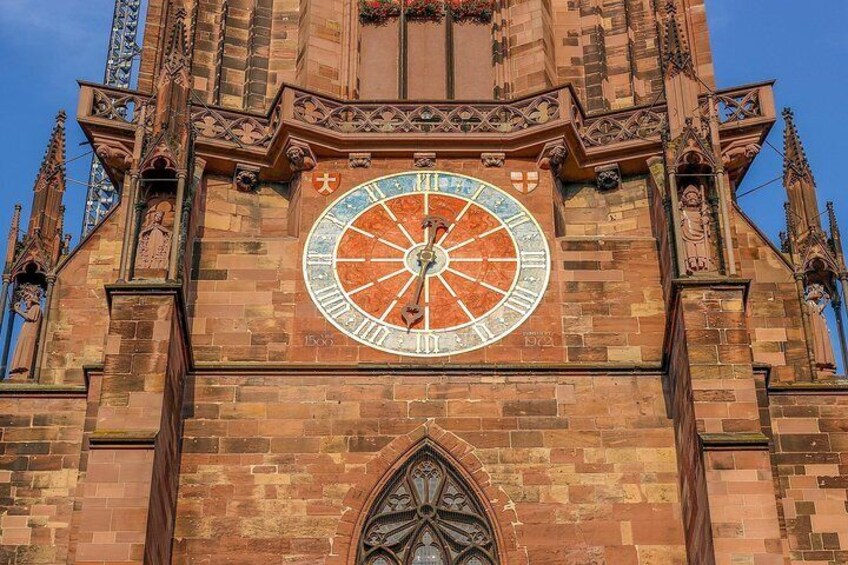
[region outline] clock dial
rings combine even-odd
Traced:
[[[466,176],[436,171],[402,173],[374,180],[349,191],[324,211],[312,228],[305,247],[303,266],[306,285],[316,306],[336,328],[360,342],[383,351],[412,356],[450,355],[473,350],[497,341],[519,326],[538,306],[549,280],[550,254],[544,234],[533,217],[519,202],[491,184]]]

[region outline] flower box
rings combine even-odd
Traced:
[[[453,19],[458,22],[467,22],[484,24],[491,23],[494,10],[494,0],[450,0],[450,8]]]
[[[359,0],[359,19],[361,24],[383,25],[390,19],[399,17],[401,13],[401,4],[395,0]]]
[[[405,0],[405,14],[408,20],[419,21],[432,21],[436,22],[440,21],[444,18],[446,10],[444,0]]]

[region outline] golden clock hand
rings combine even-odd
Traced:
[[[428,240],[425,246],[418,252],[417,257],[420,266],[416,288],[413,295],[414,300],[403,307],[401,314],[404,321],[409,329],[424,317],[424,310],[420,303],[421,294],[423,289],[426,278],[426,273],[430,266],[435,262],[436,256],[434,248],[439,229],[448,229],[449,223],[445,219],[439,216],[429,215],[422,221],[422,228],[429,229],[428,234]]]

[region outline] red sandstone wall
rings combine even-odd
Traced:
[[[848,537],[848,396],[845,391],[841,393],[805,393],[789,389],[769,396],[769,409],[773,434],[773,462],[777,470],[779,495],[785,524],[783,533],[792,563],[802,563],[835,565],[848,562],[848,552],[845,541]]]
[[[646,179],[635,179],[624,182],[620,190],[600,193],[594,185],[570,185],[565,187],[560,212],[565,232],[555,240],[554,266],[558,273],[562,319],[563,345],[567,350],[564,360],[570,362],[648,365],[661,363],[665,308],[662,298],[656,240],[652,233]]]
[[[444,376],[397,377],[393,375],[329,376],[207,374],[195,377],[189,386],[174,563],[206,563],[278,561],[283,554],[292,563],[345,563],[352,542],[350,527],[365,509],[362,503],[391,461],[422,435],[421,426],[430,425],[437,442],[456,456],[491,499],[496,520],[510,563],[547,563],[684,564],[674,439],[658,375],[482,377]]]
[[[346,161],[326,161],[314,172],[341,171],[342,187],[329,199],[311,188],[311,173],[305,173],[299,205],[300,239],[287,235],[291,201],[279,186],[262,186],[256,195],[235,192],[229,179],[209,178],[206,183],[205,202],[201,205],[200,238],[196,243],[197,262],[189,299],[194,354],[198,367],[218,363],[278,364],[285,362],[330,363],[358,362],[416,362],[370,349],[341,335],[317,311],[302,284],[300,253],[307,233],[318,214],[342,192],[370,179],[411,168],[407,161],[375,161],[370,169],[349,169]],[[533,213],[550,236],[554,265],[551,282],[542,304],[517,332],[491,347],[440,361],[472,363],[481,362],[574,363],[659,366],[665,317],[655,239],[651,231],[646,180],[626,181],[620,190],[600,194],[593,185],[569,185],[559,212],[566,225],[564,236],[554,238],[552,178],[543,174],[539,187],[527,196],[513,192]],[[472,175],[511,191],[510,170],[532,169],[530,162],[511,162],[507,168],[483,168],[478,162],[438,160],[438,169]],[[307,346],[307,335],[327,335],[333,339],[333,347]]]
[[[499,83],[508,97],[524,95],[567,82],[575,84],[588,111],[599,111],[652,103],[662,88],[656,18],[652,0],[519,0],[496,15],[496,23],[503,21],[508,59]],[[193,69],[195,91],[204,99],[212,102],[216,84],[220,84],[220,105],[263,111],[285,81],[330,94],[349,98],[357,89],[357,68],[368,64],[357,60],[356,52],[359,34],[355,3],[327,0],[304,3],[292,0],[231,0],[221,67],[217,68],[221,14],[220,1],[198,0]],[[703,0],[686,0],[679,3],[699,75],[708,84],[715,83]],[[161,54],[167,42],[163,26],[166,0],[151,0],[147,17],[139,89],[150,91]]]
[[[11,565],[67,563],[71,539],[71,524],[77,487],[86,411],[85,390],[73,394],[59,393],[35,396],[16,395],[5,393],[0,398],[0,562]]]
[[[122,241],[122,229],[125,221],[124,207],[118,206],[103,222],[68,258],[59,270],[48,322],[43,368],[38,380],[43,383],[83,383],[83,366],[102,364],[104,341],[109,320],[104,285],[113,283],[117,280]]]
[[[748,311],[748,323],[755,362],[767,364],[773,367],[772,378],[776,381],[794,380],[796,376],[808,373],[807,354],[801,318],[801,307],[791,269],[773,246],[736,207],[733,216],[734,244],[740,276],[752,279]]]

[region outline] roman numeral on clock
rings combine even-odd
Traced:
[[[440,336],[426,333],[416,334],[416,352],[425,354],[438,353],[440,352],[439,343]]]
[[[502,221],[510,228],[513,229],[517,227],[530,221],[530,217],[524,212],[520,212]]]
[[[321,305],[326,313],[332,317],[337,318],[343,314],[350,310],[350,306],[339,288],[335,286],[329,286],[315,291],[315,297]]]
[[[347,227],[347,225],[341,220],[332,214],[327,213],[329,214],[326,214],[325,218],[337,226],[343,228]]]
[[[539,296],[535,293],[520,286],[517,286],[505,302],[504,306],[522,315],[528,314]]]
[[[486,342],[494,338],[495,334],[485,325],[486,324],[481,322],[479,323],[475,323],[472,327],[476,334],[480,337],[481,341]]]
[[[363,188],[372,202],[378,202],[386,197],[385,193],[380,189],[378,185],[374,184],[370,184],[363,187]]]
[[[414,190],[418,192],[439,192],[439,177],[438,173],[431,173],[417,173]]]
[[[351,332],[357,337],[374,345],[381,346],[390,335],[390,331],[387,327],[369,319],[365,319]]]
[[[326,253],[307,252],[306,262],[308,266],[332,266],[332,254]]]
[[[543,251],[522,251],[520,254],[520,258],[521,266],[525,268],[546,268],[548,265],[547,254]]]

